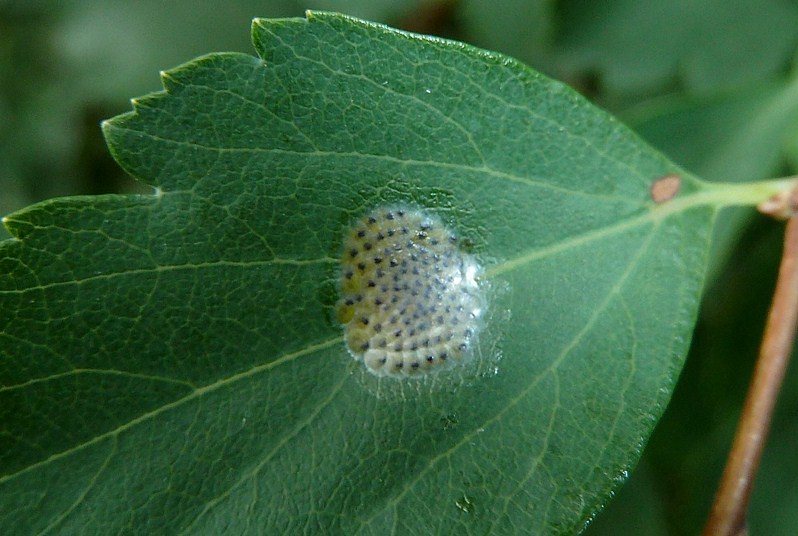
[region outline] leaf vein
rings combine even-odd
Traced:
[[[139,268],[94,275],[79,279],[61,281],[18,289],[6,290],[0,290],[0,295],[16,295],[34,291],[44,290],[66,286],[78,285],[95,281],[107,281],[118,277],[141,274],[148,274],[187,270],[196,270],[221,267],[243,268],[260,267],[276,265],[297,266],[304,266],[318,264],[331,264],[341,262],[337,258],[323,257],[316,259],[295,259],[275,258],[252,261],[217,261],[197,263],[188,263],[175,265],[163,264],[148,268]]]
[[[571,189],[555,184],[550,183],[541,177],[523,177],[515,174],[494,169],[486,165],[478,166],[457,163],[394,157],[395,156],[364,153],[353,151],[300,151],[284,149],[256,147],[217,147],[193,141],[175,140],[135,129],[113,125],[114,129],[132,132],[155,141],[218,153],[226,152],[244,154],[248,153],[263,154],[280,154],[310,158],[354,158],[381,161],[407,166],[430,167],[455,171],[482,174],[501,180],[505,180],[522,184],[532,187],[581,197],[640,205],[642,201],[614,195],[594,193]],[[163,193],[170,193],[167,189]]]
[[[203,508],[194,519],[180,534],[191,533],[191,530],[204,515],[218,504],[227,498],[236,489],[247,481],[256,477],[260,471],[274,456],[278,452],[310,425],[321,414],[322,410],[329,406],[340,392],[343,385],[348,378],[348,374],[342,374],[340,381],[333,385],[328,395],[304,418],[298,421],[291,431],[284,436],[280,440],[252,469],[244,473],[237,481],[232,484],[222,493],[207,502]],[[253,489],[253,497],[247,509],[254,510],[255,494],[256,489]]]
[[[18,390],[33,386],[38,384],[56,381],[60,379],[83,375],[116,376],[168,383],[184,386],[194,390],[198,387],[189,382],[155,375],[144,374],[121,370],[109,369],[93,369],[77,368],[71,370],[38,378],[34,378],[18,384],[4,386],[0,386],[0,393]]]
[[[255,366],[192,391],[186,395],[153,410],[142,414],[117,427],[80,444],[60,452],[11,474],[0,476],[0,485],[21,475],[47,465],[98,443],[108,438],[116,437],[140,424],[157,417],[165,412],[179,407],[206,394],[259,374],[300,358],[339,344],[343,344],[343,337],[339,335],[335,337],[284,355],[269,362]]]

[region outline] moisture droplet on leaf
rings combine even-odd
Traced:
[[[352,357],[365,363],[369,371],[379,376],[406,377],[420,377],[454,363],[462,362],[471,353],[479,328],[485,305],[484,293],[477,281],[479,266],[473,258],[460,250],[457,237],[445,228],[441,220],[418,210],[402,207],[378,208],[367,214],[352,227],[345,238],[341,269],[341,298],[338,308],[338,319],[344,325],[346,343]]]

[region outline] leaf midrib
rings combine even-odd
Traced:
[[[704,205],[712,206],[716,209],[722,206],[722,201],[714,190],[697,192],[654,207],[644,213],[628,219],[619,221],[612,225],[591,230],[538,248],[534,248],[513,258],[497,263],[486,269],[482,277],[491,278],[508,273],[524,265],[590,242],[601,239],[637,226],[659,221],[673,214]],[[288,265],[335,264],[340,260],[329,256],[315,259],[297,259],[275,258],[253,261],[216,261],[204,263],[162,264],[149,268],[140,268],[93,275],[85,278],[28,287],[22,289],[0,290],[0,295],[20,295],[28,292],[82,284],[94,281],[105,281],[130,275],[147,274],[162,272],[222,267],[253,268],[267,267],[271,265]]]

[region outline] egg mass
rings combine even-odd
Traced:
[[[445,227],[439,218],[408,207],[377,208],[352,225],[344,241],[340,278],[341,298],[338,305],[338,319],[344,325],[346,345],[353,358],[363,362],[372,374],[399,378],[420,377],[464,361],[472,352],[485,307],[484,294],[478,280],[480,268],[475,259],[461,250],[458,238]]]

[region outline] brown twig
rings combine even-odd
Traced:
[[[770,425],[774,407],[791,354],[798,322],[798,215],[793,214],[788,220],[785,233],[784,248],[774,295],[763,338],[758,359],[732,446],[710,514],[703,531],[703,536],[747,536],[747,509],[752,487]]]

